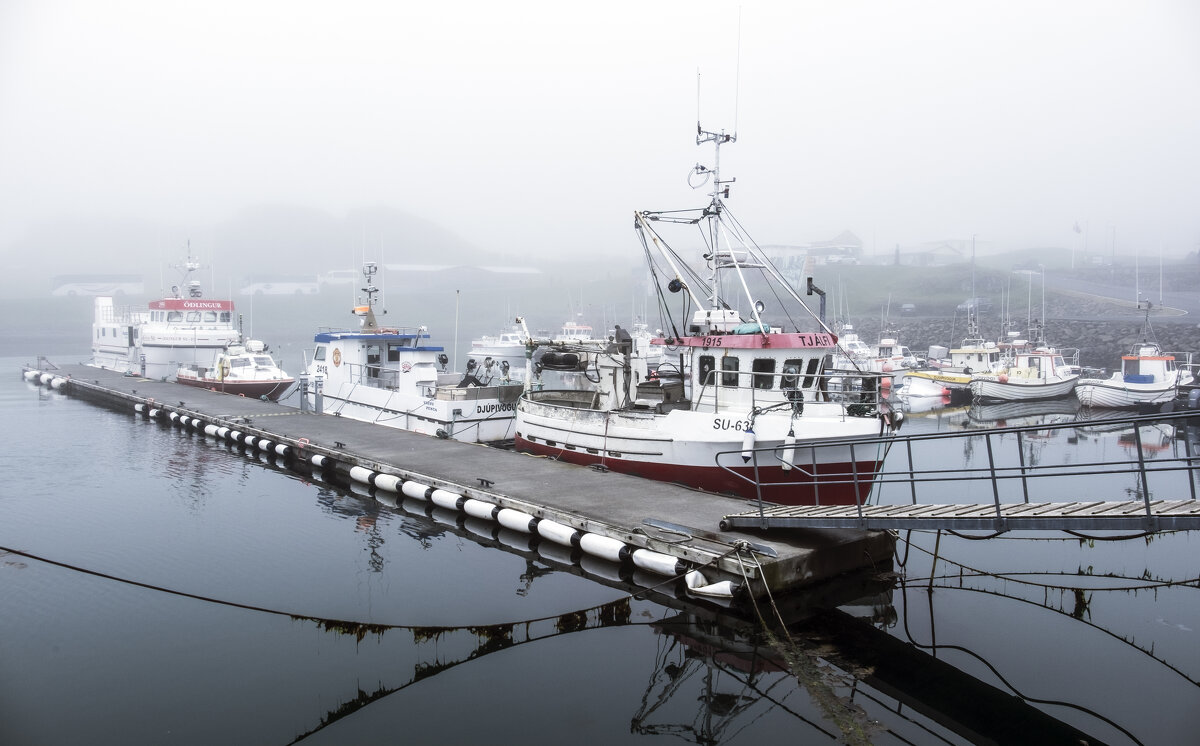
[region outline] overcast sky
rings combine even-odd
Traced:
[[[728,204],[760,243],[799,243],[853,230],[871,250],[976,235],[982,247],[1072,246],[1078,221],[1091,247],[1182,254],[1200,246],[1200,4],[1192,0],[1006,2],[608,1],[602,3],[459,1],[228,2],[0,0],[0,248],[18,239],[38,221],[74,216],[148,218],[199,231],[248,205],[291,202],[340,214],[359,206],[387,205],[434,220],[484,249],[634,256],[633,210],[689,207],[705,201],[686,184],[689,168],[711,157],[694,143],[697,112],[707,129],[737,131],[738,142],[722,150],[723,176],[738,178]]]

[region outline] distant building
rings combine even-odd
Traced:
[[[809,255],[813,257],[818,264],[861,264],[863,256],[863,243],[853,232],[845,230],[831,240],[812,242],[806,246]]]
[[[773,245],[762,247],[763,251],[785,278],[795,287],[805,287],[814,265],[857,265],[862,263],[863,247],[862,241],[850,231],[844,231],[832,239],[791,246]]]
[[[296,295],[317,294],[321,288],[317,276],[289,276],[271,275],[269,276],[255,276],[247,277],[244,284],[238,292],[242,295]]]
[[[143,280],[140,275],[110,274],[73,274],[53,277],[51,282],[52,288],[51,294],[55,296],[109,296],[140,295],[145,292]]]
[[[897,249],[897,263],[908,266],[934,267],[960,263],[970,260],[971,247],[969,241],[948,240],[925,243],[902,251]]]

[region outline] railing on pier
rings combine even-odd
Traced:
[[[721,527],[800,527],[1016,529],[1200,529],[1200,504],[1197,500],[1200,429],[1195,411],[1141,416],[1123,416],[959,432],[888,436],[814,445],[811,454],[794,460],[795,481],[761,485],[758,509],[727,517]],[[1106,458],[1062,463],[1043,463],[1035,451],[1060,431],[1071,431],[1077,440],[1082,434],[1116,433],[1120,444],[1132,453],[1125,459]],[[821,450],[850,448],[850,472],[818,472],[811,464],[821,463]],[[808,490],[816,482],[816,506],[767,506],[766,501],[780,502],[785,489]],[[717,455],[717,465],[744,481],[753,482],[742,464],[744,451],[730,451]],[[755,464],[776,467],[784,462],[784,447],[754,449]],[[857,466],[878,449],[891,445],[884,463],[872,474]],[[850,505],[834,505],[821,502],[820,493],[858,496]],[[958,448],[965,455],[961,465],[947,465],[947,454]],[[1176,443],[1182,434],[1182,454],[1169,453],[1163,439]],[[1154,443],[1145,442],[1147,428],[1159,437]],[[1125,487],[1113,482],[1119,475],[1129,481]],[[810,448],[797,445],[796,452]]]

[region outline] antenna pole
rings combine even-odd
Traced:
[[[737,57],[735,69],[735,111],[733,132],[735,137],[738,130],[738,117],[740,89],[740,55],[741,33],[741,7],[739,4],[738,13],[738,30]]]

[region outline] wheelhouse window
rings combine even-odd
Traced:
[[[715,358],[711,355],[703,355],[699,357],[698,383],[702,386],[712,383],[711,378],[711,374],[715,366]]]
[[[209,311],[204,313],[204,321],[208,323],[215,323],[217,320],[217,313],[213,311]]]
[[[201,313],[198,311],[192,311],[187,313],[186,318],[187,323],[199,323],[201,319]]]
[[[327,349],[325,345],[318,345],[314,353],[314,360],[322,362],[326,360],[326,349]]]
[[[168,323],[175,323],[182,322],[184,319],[182,312],[178,311],[172,311],[168,313],[167,320]]]
[[[815,377],[817,376],[820,364],[820,358],[814,356],[808,360],[807,367],[805,371],[804,388],[811,388]]]
[[[722,369],[721,382],[723,386],[730,387],[735,387],[739,385],[739,375],[738,373],[740,361],[736,356],[725,356],[722,360]]]
[[[230,323],[232,319],[232,312],[228,311],[222,311],[220,314],[220,321],[223,323]]]
[[[753,361],[754,381],[754,387],[757,389],[772,389],[774,386],[774,374],[776,367],[776,360],[772,358],[758,358]]]
[[[780,388],[785,390],[790,389],[795,389],[799,387],[800,373],[803,361],[798,359],[785,360],[780,381]]]

